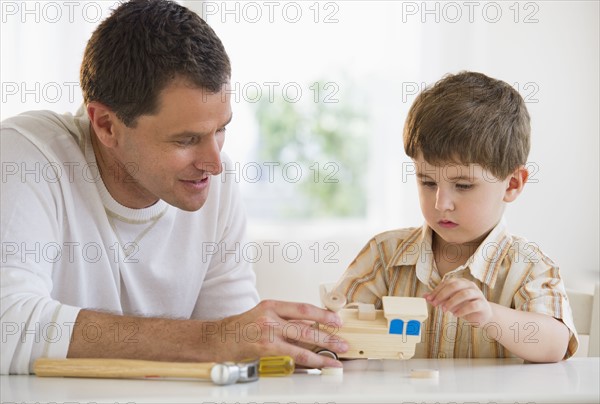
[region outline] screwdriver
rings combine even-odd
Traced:
[[[172,362],[150,361],[126,359],[83,358],[61,359],[39,358],[34,362],[34,372],[37,376],[46,377],[74,377],[97,378],[191,378],[209,380],[216,384],[223,385],[239,382],[248,382],[257,380],[259,376],[284,376],[292,374],[295,368],[294,360],[288,356],[272,356],[238,362],[206,363]]]
[[[258,368],[259,376],[264,377],[272,377],[287,376],[293,374],[295,370],[295,364],[293,359],[289,356],[273,356],[269,357],[263,357],[259,359],[259,363]]]

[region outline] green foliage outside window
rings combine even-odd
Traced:
[[[284,204],[278,215],[289,218],[324,218],[363,217],[366,212],[366,175],[368,164],[367,136],[368,132],[367,117],[352,103],[340,97],[322,97],[315,99],[318,94],[315,90],[313,99],[294,103],[286,99],[281,95],[262,99],[255,104],[259,130],[259,143],[258,148],[259,158],[267,162],[278,162],[283,165],[290,162],[302,168],[303,174],[294,189],[294,203]],[[330,83],[316,82],[311,89],[327,89]]]

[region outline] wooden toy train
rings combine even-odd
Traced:
[[[329,309],[338,312],[344,324],[335,335],[347,341],[349,345],[349,350],[343,354],[337,355],[327,350],[320,350],[319,353],[342,358],[409,359],[414,355],[416,346],[421,340],[422,324],[428,317],[427,305],[424,298],[386,296],[382,297],[383,310],[376,310],[373,304],[356,303],[346,304],[345,297],[334,292],[328,292],[323,284],[321,290],[321,299],[324,306]]]

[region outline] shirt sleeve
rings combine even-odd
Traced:
[[[332,291],[343,295],[347,298],[347,303],[357,302],[374,304],[377,308],[381,308],[381,297],[388,294],[388,283],[386,277],[386,269],[387,265],[386,258],[375,236],[366,244],[346,270]]]
[[[192,317],[197,319],[214,320],[242,313],[254,307],[259,301],[259,297],[256,287],[256,278],[252,266],[251,257],[247,257],[245,253],[246,239],[246,217],[238,187],[236,183],[227,179],[222,183],[216,246],[221,252],[212,256]],[[224,154],[223,159],[226,167],[232,164]]]
[[[35,146],[15,130],[3,128],[0,133],[2,174],[0,222],[2,246],[0,269],[0,317],[2,332],[0,374],[28,374],[35,359],[41,356],[60,358],[66,357],[74,322],[80,309],[62,304],[51,297],[52,285],[52,247],[60,244],[60,197],[46,170],[51,170],[51,164]]]
[[[527,248],[534,251],[522,252],[520,259],[525,259],[529,261],[530,269],[514,297],[515,310],[540,313],[551,316],[564,323],[569,328],[569,343],[563,359],[567,359],[574,355],[579,345],[578,338],[574,324],[572,312],[567,296],[564,284],[560,276],[558,266],[541,252],[537,247],[533,248],[531,243],[527,243]]]

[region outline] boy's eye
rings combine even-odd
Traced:
[[[421,185],[427,187],[435,187],[436,185],[436,183],[432,181],[421,181]]]
[[[457,189],[462,190],[467,190],[472,188],[474,186],[471,184],[467,184],[457,183],[456,186]]]

